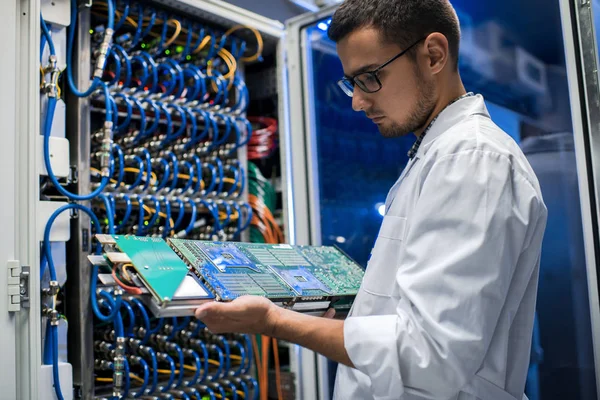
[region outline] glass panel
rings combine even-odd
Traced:
[[[531,400],[596,399],[596,393],[586,272],[577,174],[558,0],[496,0],[490,1],[454,0],[460,18],[463,35],[461,47],[460,70],[467,90],[482,93],[486,100],[492,119],[520,144],[538,176],[549,212],[548,226],[544,241],[539,286],[537,317],[531,365],[526,391]],[[381,221],[379,210],[392,186],[408,160],[406,153],[414,141],[414,136],[396,139],[383,139],[373,124],[360,113],[352,112],[350,99],[337,87],[336,81],[344,74],[333,44],[326,36],[327,19],[306,28],[307,47],[310,53],[309,78],[314,89],[313,109],[318,165],[322,237],[323,244],[339,246],[362,265],[366,265]]]

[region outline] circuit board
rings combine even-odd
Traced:
[[[244,295],[259,295],[274,299],[286,299],[299,298],[303,300],[317,300],[336,297],[355,296],[358,292],[364,273],[361,267],[336,248],[324,246],[319,247],[244,243],[228,243],[175,239],[168,239],[169,243],[187,264],[192,267],[221,300],[231,300]]]
[[[172,299],[188,273],[189,268],[177,255],[162,238],[130,236],[129,235],[119,236],[114,235],[113,238],[118,249],[129,257],[134,268],[146,285],[153,293],[158,298],[165,301]]]

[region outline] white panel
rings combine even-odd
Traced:
[[[53,224],[50,236],[50,242],[67,242],[70,238],[70,211],[66,211],[57,217]],[[39,203],[38,234],[38,241],[42,241],[44,236],[44,232],[46,224],[52,213],[62,206],[68,203],[43,201]]]
[[[40,373],[39,392],[39,400],[58,400],[54,389],[52,365],[42,365]],[[71,364],[59,362],[59,374],[61,390],[64,400],[73,400],[72,368]]]
[[[42,15],[43,15],[45,21],[53,25],[55,24],[63,26],[68,26],[70,23],[70,0],[41,0]]]
[[[0,259],[4,262],[8,260],[18,258],[16,251],[16,199],[16,176],[14,172],[17,168],[16,157],[17,150],[16,119],[17,111],[15,99],[18,93],[16,88],[17,56],[17,28],[18,2],[14,1],[3,2],[0,14],[0,52],[4,60],[0,64],[0,76],[4,77],[2,90],[0,94],[0,119],[2,126],[0,133],[0,168],[3,172],[0,176],[0,186],[5,195],[0,197],[0,224],[3,228],[0,237]],[[15,318],[8,313],[6,300],[1,300],[0,305],[0,352],[2,356],[0,360],[0,387],[2,391],[2,397],[9,399],[17,399],[16,385]],[[0,273],[0,299],[6,299],[8,295],[7,290],[7,273]]]
[[[69,142],[67,139],[56,137],[50,137],[50,143],[49,147],[50,151],[50,159],[52,170],[57,177],[62,178],[69,176],[69,167],[70,163],[69,156]],[[38,156],[39,174],[44,176],[48,175],[45,165],[43,153],[39,152]],[[41,150],[43,147],[43,136],[39,135],[38,138],[38,145]]]

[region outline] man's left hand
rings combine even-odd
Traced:
[[[243,296],[229,303],[221,302],[213,302],[202,305],[195,311],[195,316],[205,324],[212,333],[235,333],[272,335],[278,311],[278,307],[269,300],[263,297],[253,296]]]

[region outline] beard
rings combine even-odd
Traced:
[[[414,132],[424,127],[435,108],[436,100],[435,86],[433,81],[429,81],[424,78],[418,67],[415,67],[415,72],[418,84],[419,98],[411,111],[407,120],[403,123],[392,122],[388,125],[380,125],[379,130],[382,136],[389,138],[401,137]]]

